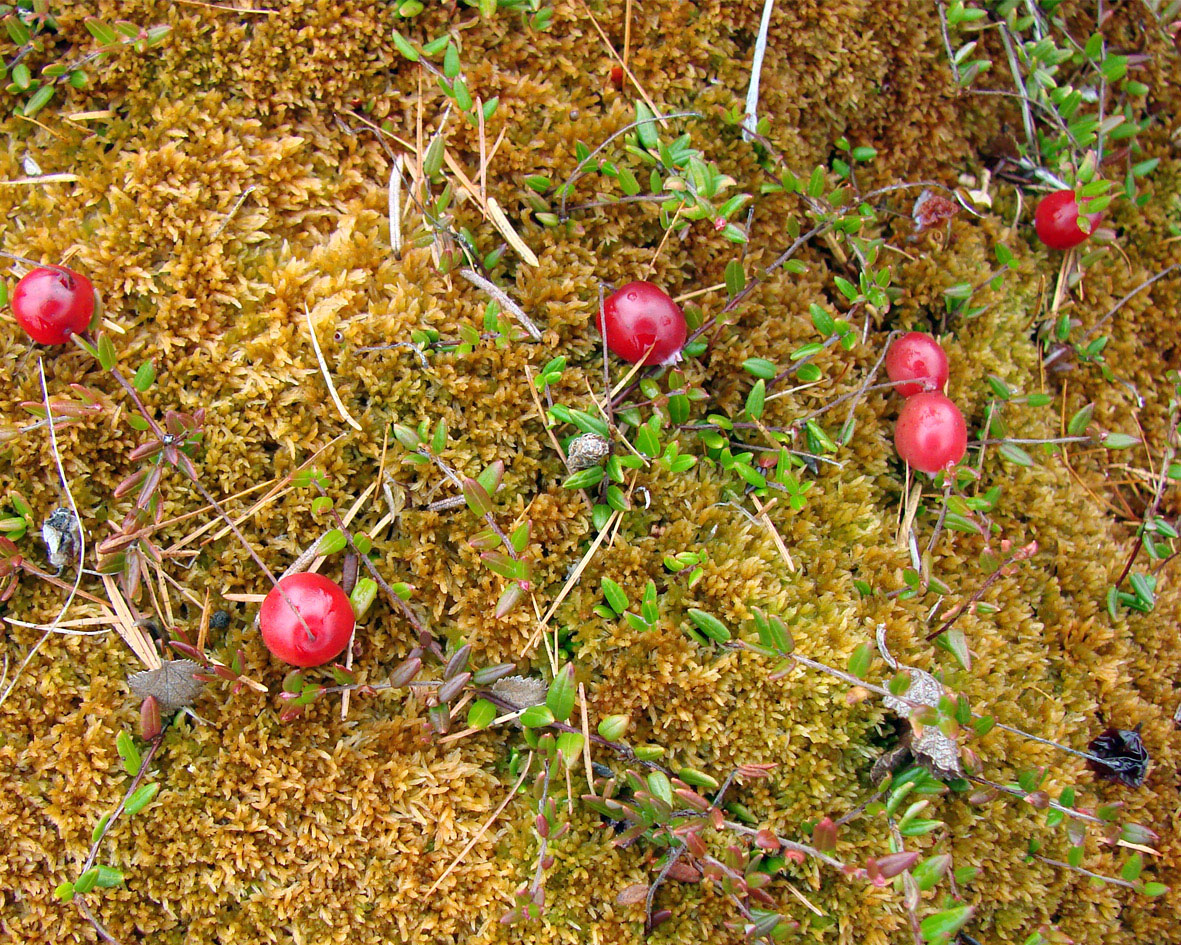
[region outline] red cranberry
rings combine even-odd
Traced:
[[[895,340],[886,355],[885,366],[890,380],[895,383],[895,391],[906,397],[925,391],[942,391],[948,379],[949,373],[947,356],[937,341],[929,335],[918,332],[910,332]],[[911,383],[897,383],[901,381],[908,381]]]
[[[605,300],[603,314],[605,319],[606,339],[609,349],[625,360],[634,363],[669,365],[681,360],[681,351],[687,339],[687,324],[681,308],[660,288],[650,282],[636,281],[622,286]]]
[[[1051,193],[1040,200],[1035,212],[1035,226],[1038,237],[1047,247],[1064,251],[1078,245],[1088,238],[1101,215],[1093,214],[1085,221],[1080,218],[1078,203],[1072,190],[1064,189]]]
[[[967,442],[966,424],[960,411],[950,399],[938,392],[922,392],[908,398],[900,412],[895,429],[895,445],[900,457],[918,470],[932,474],[953,467],[965,454]]]
[[[90,281],[77,272],[64,268],[39,267],[31,271],[18,282],[12,298],[12,311],[17,322],[35,342],[47,345],[65,344],[75,334],[85,332],[89,325],[95,309],[94,291]]]
[[[287,663],[301,667],[314,667],[330,661],[343,651],[355,626],[355,616],[349,599],[340,586],[318,573],[297,573],[281,579],[265,598],[260,610],[260,627],[264,643],[273,655]]]

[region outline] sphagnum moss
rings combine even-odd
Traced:
[[[435,269],[429,249],[389,252],[385,153],[349,112],[357,109],[414,141],[420,83],[391,40],[393,28],[429,39],[449,26],[441,9],[404,22],[390,4],[289,2],[273,15],[156,2],[104,3],[60,12],[62,36],[83,36],[82,15],[171,26],[167,41],[142,56],[125,50],[93,69],[92,84],[28,121],[9,120],[3,178],[21,177],[26,153],[46,172],[75,172],[77,183],[0,188],[10,251],[55,262],[65,254],[99,286],[126,368],[154,358],[153,406],[209,410],[202,479],[218,497],[290,472],[341,430],[305,333],[304,304],[316,311],[329,370],[364,432],[318,460],[327,493],[344,509],[376,473],[387,424],[446,419],[449,463],[471,475],[500,458],[508,468],[499,521],[533,520],[532,575],[542,609],[595,534],[533,410],[525,375],[559,352],[570,361],[552,398],[594,412],[585,391],[603,383],[592,317],[598,286],[644,276],[664,229],[644,204],[577,213],[571,232],[539,227],[520,202],[528,174],[564,180],[575,170],[574,140],[596,144],[634,119],[633,104],[605,81],[611,61],[588,17],[622,48],[621,9],[558,2],[550,32],[519,29],[514,17],[462,15],[463,62],[470,88],[501,99],[488,142],[505,130],[486,182],[540,262],[494,273],[544,330],[543,342],[431,356],[426,371],[407,350],[358,350],[482,321],[486,297]],[[896,400],[873,392],[858,403],[856,436],[817,476],[804,513],[771,512],[800,570],[789,573],[767,531],[726,503],[729,478],[703,462],[686,475],[651,474],[652,506],[601,548],[557,617],[587,691],[589,720],[629,713],[629,744],[661,743],[675,762],[721,775],[738,764],[777,763],[771,777],[743,785],[739,800],[778,835],[806,840],[800,825],[849,812],[873,793],[868,770],[895,728],[875,702],[848,705],[843,683],[801,671],[773,680],[765,658],[693,647],[677,622],[684,607],[701,607],[737,629],[758,605],[789,616],[798,652],[837,667],[885,621],[894,655],[918,666],[943,666],[977,711],[1078,748],[1107,724],[1142,728],[1154,769],[1140,792],[1091,781],[1080,760],[997,729],[976,745],[994,781],[1046,765],[1052,795],[1071,783],[1162,833],[1152,873],[1165,878],[1181,859],[1167,825],[1177,802],[1172,716],[1181,661],[1174,634],[1181,602],[1164,572],[1153,613],[1108,615],[1102,601],[1132,526],[1101,456],[1072,452],[1073,476],[1048,458],[1029,470],[985,459],[987,482],[1004,484],[993,520],[1016,546],[1036,537],[1042,552],[957,621],[974,650],[970,674],[924,647],[930,602],[890,599],[910,559],[895,543],[901,486],[889,439]],[[618,892],[657,873],[645,843],[617,850],[596,815],[575,804],[569,833],[551,842],[544,920],[521,929],[497,922],[532,871],[538,844],[524,798],[515,799],[429,898],[423,897],[506,796],[508,752],[522,737],[508,726],[445,743],[424,739],[425,707],[395,694],[357,695],[346,722],[327,698],[283,726],[276,700],[210,688],[192,718],[173,724],[158,760],[159,800],[106,838],[106,857],[126,871],[126,886],[89,897],[102,924],[123,942],[535,941],[616,943],[643,941],[643,906],[618,904]],[[828,159],[835,137],[875,146],[874,185],[980,172],[978,152],[1021,123],[997,98],[957,95],[948,82],[937,17],[927,5],[779,4],[772,19],[759,108],[787,165],[801,170]],[[114,734],[135,720],[123,681],[133,667],[116,639],[51,636],[0,710],[0,813],[10,852],[0,864],[0,929],[17,941],[87,941],[88,923],[51,893],[83,861],[94,822],[122,796]],[[898,326],[937,325],[947,287],[989,273],[995,240],[1023,250],[1000,291],[982,290],[979,317],[950,324],[951,395],[975,425],[984,421],[989,373],[1026,392],[1043,389],[1031,325],[1056,272],[999,187],[994,216],[954,222],[947,250],[924,237],[891,250]],[[947,836],[934,845],[982,872],[965,890],[978,939],[1018,943],[1043,924],[1086,943],[1170,941],[1172,899],[1148,900],[1023,856],[1029,836],[1048,838],[1026,805],[998,801],[978,810],[956,795],[933,799]],[[751,149],[713,117],[743,97],[760,4],[634,4],[629,66],[657,104],[706,116],[677,124],[748,193],[764,181]],[[500,621],[489,618],[502,584],[463,543],[473,531],[468,511],[423,512],[410,504],[378,551],[383,574],[416,585],[415,602],[442,636],[471,643],[475,665],[517,660],[536,627],[527,603]],[[746,358],[779,360],[815,337],[806,314],[841,271],[826,253],[806,250],[807,273],[776,275],[755,290],[703,360],[686,363],[688,383],[709,386],[710,408],[737,417],[750,390]],[[888,943],[912,938],[901,897],[806,863],[789,880],[826,918],[815,917],[777,882],[770,887],[805,939]],[[1163,210],[1181,172],[1162,121],[1141,135],[1146,155],[1161,157],[1144,211],[1116,211],[1130,268],[1094,267],[1072,312],[1087,323],[1168,262]],[[1176,367],[1174,279],[1134,299],[1113,318],[1106,358],[1118,375],[1149,393]],[[58,449],[90,529],[125,510],[109,498],[140,435],[108,420],[61,428]],[[706,884],[667,882],[656,898],[672,915],[649,936],[653,942],[738,942],[735,906]],[[664,243],[652,277],[675,295],[722,282],[732,250],[697,228]],[[269,562],[286,564],[323,530],[299,491],[264,505],[246,528]],[[876,356],[877,324],[852,351],[817,358],[835,383],[770,402],[765,423],[785,423],[856,387]],[[195,595],[266,592],[246,551],[230,538],[211,544],[178,579]],[[4,442],[3,476],[43,513],[60,504],[44,430]],[[374,682],[414,645],[405,621],[381,606],[365,627],[357,667]],[[661,587],[664,616],[644,635],[594,613],[601,576],[617,581],[636,607],[649,578]],[[1103,429],[1131,429],[1129,394],[1086,368],[1066,377],[1067,413],[1091,400]],[[34,361],[14,329],[3,332],[3,422],[26,423],[19,402],[40,399]],[[976,535],[941,542],[934,572],[962,600],[984,580]],[[748,273],[783,250],[790,199],[771,196],[752,218]],[[282,678],[244,619],[215,640],[276,692]],[[1157,114],[1177,113],[1178,63],[1156,47],[1144,67]],[[853,864],[889,848],[881,819],[847,826],[837,852]],[[58,589],[26,579],[6,613],[49,621],[62,603]],[[73,382],[104,385],[78,352],[45,360],[51,393]],[[680,550],[707,550],[702,581],[686,590],[660,561]],[[470,173],[479,163],[478,131],[452,116],[448,149]],[[1049,413],[1008,411],[1009,436],[1058,435]],[[1168,398],[1150,397],[1138,417],[1148,443],[1165,442]],[[4,631],[10,670],[41,634],[13,624]],[[425,497],[441,478],[430,468],[397,467],[396,479]],[[487,248],[500,238],[466,200],[453,211]],[[161,491],[166,518],[200,507],[179,481]],[[1132,48],[1147,42],[1134,14],[1118,12],[1112,31]],[[1091,840],[1085,866],[1115,876],[1122,861]],[[428,78],[421,103],[429,135],[444,99]],[[570,204],[597,199],[607,182],[583,177]],[[179,623],[196,622],[196,604],[173,597]],[[165,530],[166,543],[188,534],[187,522]],[[599,746],[594,760],[624,767]]]

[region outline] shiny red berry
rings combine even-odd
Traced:
[[[1039,202],[1035,212],[1035,226],[1038,237],[1047,247],[1064,251],[1078,245],[1089,237],[1101,215],[1093,214],[1086,220],[1080,218],[1078,203],[1072,190],[1064,189],[1048,194]]]
[[[35,342],[47,345],[63,344],[69,341],[71,335],[85,332],[89,325],[95,309],[94,291],[90,281],[80,274],[65,268],[39,267],[31,271],[18,282],[12,298],[12,311],[17,322]]]
[[[687,324],[681,308],[663,290],[649,282],[638,281],[624,285],[605,300],[604,309],[606,341],[609,349],[626,361],[648,365],[677,363],[681,357],[681,351],[687,340]]]
[[[621,66],[615,64],[610,71],[610,81],[612,85],[618,89],[622,89],[624,84],[624,72]]]
[[[354,612],[349,599],[340,586],[320,574],[311,572],[293,574],[281,579],[265,598],[260,610],[260,627],[264,643],[272,654],[284,662],[301,667],[313,667],[331,661],[345,649],[355,624]]]
[[[929,335],[918,332],[908,332],[893,342],[886,355],[885,366],[890,380],[895,383],[895,390],[906,398],[924,391],[942,391],[949,377],[948,359],[944,351],[937,341]]]
[[[899,456],[917,470],[932,474],[953,467],[965,454],[967,443],[967,431],[963,416],[954,403],[941,392],[921,392],[908,398],[899,414],[895,429],[895,444]]]

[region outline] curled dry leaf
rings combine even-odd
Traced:
[[[59,570],[73,561],[81,537],[78,521],[72,510],[67,507],[59,507],[50,514],[42,526],[42,537],[46,545],[49,564]]]
[[[541,679],[517,675],[505,677],[495,682],[491,687],[491,691],[517,708],[523,709],[544,703],[546,698],[547,686]]]
[[[882,697],[886,707],[908,720],[916,705],[937,708],[942,697],[946,694],[943,686],[931,675],[916,668],[899,664],[890,654],[885,644],[886,629],[884,624],[879,624],[876,636],[877,646],[885,662],[896,671],[904,669],[911,675],[908,689],[899,697],[891,695]],[[958,745],[955,739],[946,735],[936,726],[923,726],[921,733],[912,731],[909,747],[918,762],[930,768],[937,777],[963,777]]]
[[[165,661],[160,668],[136,673],[129,678],[128,683],[132,692],[142,700],[153,696],[158,703],[160,712],[165,715],[171,715],[180,709],[190,707],[202,690],[204,683],[193,675],[200,670],[200,665],[190,659]]]
[[[925,188],[915,202],[912,213],[916,226],[916,234],[921,233],[944,222],[952,219],[959,211],[959,205],[954,201]]]
[[[616,900],[618,905],[625,906],[638,904],[645,901],[649,889],[648,884],[633,884],[626,887],[617,895]]]

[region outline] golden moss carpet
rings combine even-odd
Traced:
[[[565,471],[533,404],[527,376],[561,353],[570,361],[554,399],[593,412],[586,386],[602,391],[601,348],[592,320],[600,284],[649,277],[675,296],[717,285],[738,249],[701,223],[668,240],[648,204],[579,210],[570,229],[540,226],[525,202],[529,174],[564,181],[576,168],[575,140],[593,147],[634,119],[634,97],[609,82],[612,59],[592,20],[623,50],[624,2],[557,2],[547,32],[446,2],[409,21],[377,0],[281,0],[272,15],[162,0],[92,0],[59,13],[60,35],[89,50],[84,15],[173,28],[160,46],[93,65],[88,88],[60,95],[32,121],[8,119],[0,180],[25,176],[24,158],[76,182],[0,187],[4,250],[82,270],[100,291],[125,370],[155,359],[152,409],[207,410],[207,435],[196,460],[204,483],[237,516],[251,504],[239,491],[289,473],[318,450],[329,493],[343,510],[375,479],[390,423],[448,422],[447,463],[472,475],[499,458],[507,466],[497,516],[531,518],[535,596],[545,611],[595,535],[581,494],[560,487]],[[997,240],[1017,255],[1003,288],[976,295],[985,312],[949,329],[950,391],[975,434],[984,420],[990,373],[1019,391],[1052,393],[1053,407],[1008,410],[1009,436],[1050,437],[1087,401],[1100,428],[1143,435],[1150,450],[1079,450],[1020,468],[989,452],[981,473],[1002,491],[992,518],[1015,548],[1036,539],[1040,553],[983,597],[996,610],[959,619],[975,655],[971,673],[926,641],[933,598],[898,600],[909,556],[896,537],[903,485],[891,438],[897,399],[875,390],[857,405],[855,438],[818,472],[805,509],[770,513],[800,570],[789,572],[769,530],[727,503],[734,479],[706,461],[678,477],[656,466],[643,475],[651,497],[596,554],[550,625],[568,631],[590,719],[629,714],[631,743],[659,742],[676,761],[722,776],[738,764],[776,763],[772,777],[737,788],[735,798],[779,834],[806,840],[801,824],[846,813],[874,793],[868,771],[895,724],[875,698],[849,706],[843,682],[800,671],[773,682],[767,660],[695,646],[682,630],[684,607],[700,607],[738,629],[756,604],[790,615],[799,653],[840,667],[881,621],[901,662],[946,673],[979,712],[1080,750],[1105,727],[1140,728],[1153,765],[1139,790],[1099,781],[1077,757],[996,729],[973,746],[996,782],[1044,764],[1050,793],[1076,784],[1082,804],[1123,803],[1119,816],[1162,835],[1145,875],[1168,884],[1181,867],[1178,706],[1181,696],[1180,598],[1173,564],[1162,570],[1154,612],[1110,617],[1103,601],[1127,554],[1165,443],[1181,284],[1175,272],[1125,304],[1109,324],[1108,364],[1145,396],[1143,405],[1091,367],[1048,378],[1034,336],[1062,262],[1033,237],[1031,200],[993,181],[994,210],[911,240],[910,191],[883,223],[899,302],[852,350],[822,353],[823,383],[770,401],[764,422],[783,425],[861,384],[889,328],[938,326],[946,287],[988,277]],[[538,843],[524,796],[515,799],[435,890],[428,892],[509,792],[508,755],[523,739],[511,725],[442,743],[425,735],[423,704],[400,693],[353,697],[346,721],[334,696],[288,724],[278,720],[283,672],[252,628],[256,606],[224,599],[270,589],[242,546],[226,535],[171,568],[170,607],[192,635],[206,594],[233,619],[209,638],[215,655],[245,651],[245,672],[271,690],[234,696],[215,683],[168,733],[156,762],[157,800],[107,837],[100,859],[124,870],[126,885],[86,897],[104,927],[123,944],[643,942],[643,905],[617,905],[620,890],[653,879],[655,854],[643,844],[618,850],[598,818],[575,804],[570,832],[552,845],[543,919],[519,926],[498,922],[532,874]],[[1005,99],[957,92],[950,79],[934,3],[807,0],[774,5],[759,111],[784,162],[806,176],[841,136],[878,152],[858,179],[864,189],[977,174],[1020,132],[1020,111]],[[125,679],[140,667],[118,636],[50,636],[0,710],[0,940],[24,943],[95,942],[94,928],[52,890],[77,874],[96,822],[125,792],[114,736],[138,719]],[[510,249],[494,273],[544,331],[542,341],[430,354],[426,371],[406,348],[365,351],[431,328],[452,339],[462,324],[481,329],[487,296],[463,280],[438,273],[428,247],[390,251],[387,154],[355,110],[411,143],[436,129],[446,101],[434,81],[394,48],[393,29],[421,41],[452,30],[470,89],[500,105],[486,126],[487,188],[540,261],[526,266]],[[981,943],[1020,943],[1041,927],[1088,945],[1176,943],[1181,891],[1151,899],[1024,856],[1031,836],[1062,860],[1066,840],[1016,798],[975,807],[950,794],[931,807],[948,827],[911,844],[981,871],[960,893],[978,909],[967,930]],[[746,270],[770,263],[791,241],[782,226],[796,199],[757,195],[766,175],[722,111],[742,105],[762,3],[642,1],[631,7],[629,68],[658,107],[701,114],[672,122],[756,200]],[[465,508],[425,512],[424,503],[454,493],[431,467],[400,466],[392,444],[385,459],[410,495],[376,562],[386,577],[415,585],[415,602],[440,639],[469,641],[477,665],[511,660],[540,676],[546,663],[529,602],[499,621],[491,613],[503,584],[466,544],[475,522]],[[1087,326],[1180,252],[1167,224],[1179,216],[1181,68],[1135,3],[1114,6],[1113,30],[1152,57],[1138,68],[1156,121],[1140,136],[1147,157],[1160,158],[1143,211],[1119,202],[1111,217],[1120,252],[1093,266],[1064,309]],[[831,255],[809,246],[803,275],[781,271],[753,293],[686,376],[711,395],[705,411],[739,413],[750,386],[746,358],[777,360],[815,338],[809,304],[838,309]],[[790,878],[818,917],[777,879],[767,888],[799,927],[792,940],[873,945],[914,941],[900,896],[807,863]],[[59,430],[63,466],[92,543],[132,500],[110,498],[140,440],[122,408]],[[82,382],[122,402],[116,385],[81,351],[33,349],[6,313],[0,326],[0,423],[27,423],[21,401],[40,401],[39,356],[51,394]],[[739,942],[734,905],[702,884],[666,883],[656,899],[672,913],[650,942]],[[242,522],[243,532],[278,572],[325,529],[308,489],[288,491]],[[63,501],[45,428],[0,442],[0,485],[21,491],[41,519]],[[357,671],[376,682],[415,644],[407,622],[380,601],[358,630]],[[606,576],[638,600],[649,577],[667,592],[660,626],[646,635],[593,612]],[[960,604],[984,581],[979,536],[946,531],[932,565]],[[27,578],[2,613],[31,623],[52,621],[65,599],[62,589]],[[889,850],[880,817],[845,826],[837,852],[852,864]],[[447,152],[474,182],[480,165],[480,133],[452,115]],[[351,432],[331,402],[306,331],[308,307],[341,399],[363,430]],[[42,632],[7,623],[0,632],[10,680]],[[681,586],[660,562],[666,553],[707,551],[699,585]],[[166,518],[203,508],[202,499],[175,474],[162,485]],[[468,198],[451,209],[487,252],[501,239]],[[1112,876],[1128,854],[1090,837],[1084,867]],[[210,519],[205,511],[159,533],[166,549]],[[611,192],[593,175],[577,185],[571,207]],[[381,501],[365,505],[356,522],[371,528],[385,512]],[[718,289],[693,300],[710,315],[725,303]],[[33,532],[18,543],[30,560],[44,561]],[[100,612],[80,598],[71,618]],[[1161,512],[1181,512],[1174,488]]]

